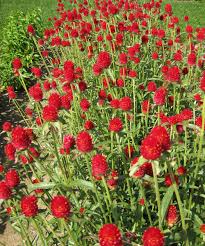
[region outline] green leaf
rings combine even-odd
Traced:
[[[173,186],[170,186],[167,190],[165,195],[162,200],[161,207],[161,219],[162,221],[160,222],[163,222],[165,216],[169,205],[173,195],[174,191],[174,190]]]
[[[85,189],[93,190],[94,192],[94,186],[92,182],[80,179],[76,180],[75,180],[69,183],[68,186],[69,188],[76,187],[80,188]]]
[[[29,192],[30,191],[32,191],[38,189],[50,189],[56,186],[57,184],[52,182],[46,183],[48,182],[42,182],[40,183],[28,185]]]

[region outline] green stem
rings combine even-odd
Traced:
[[[174,174],[171,167],[169,162],[167,162],[168,169],[171,177],[172,183],[176,197],[179,209],[182,225],[182,228],[185,234],[185,236],[186,246],[190,245],[189,244],[188,238],[187,235],[187,231],[186,227],[184,211],[183,206],[180,195],[178,190],[178,186],[175,180]]]
[[[156,197],[158,209],[159,225],[160,230],[162,228],[161,221],[162,223],[161,216],[161,202],[159,188],[158,183],[156,170],[155,163],[152,163],[153,174],[154,178],[154,183],[156,195]]]

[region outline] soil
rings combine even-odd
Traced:
[[[0,163],[4,165],[6,165],[4,151],[4,146],[6,142],[5,139],[5,134],[1,133],[2,129],[2,124],[6,121],[10,121],[13,125],[17,125],[22,123],[22,119],[19,113],[16,109],[14,104],[10,101],[8,99],[7,94],[1,94],[0,97]],[[2,213],[0,213],[0,246],[22,246],[23,244],[21,238],[13,229],[8,221],[8,217],[3,217]],[[22,107],[25,97],[24,93],[20,92],[17,96],[17,101],[21,106]],[[2,209],[0,204],[0,211]]]

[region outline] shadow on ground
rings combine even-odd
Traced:
[[[5,164],[4,145],[6,144],[5,137],[5,133],[1,133],[2,131],[2,124],[6,121],[10,121],[13,125],[17,125],[22,123],[22,118],[18,111],[17,111],[15,106],[12,102],[8,100],[7,94],[3,93],[4,94],[0,94],[0,163]],[[18,234],[14,232],[14,231],[11,226],[8,222],[8,217],[1,214],[0,215],[0,246],[21,246],[23,245],[21,240]],[[21,92],[17,96],[17,100],[19,104],[22,108],[25,97],[25,94]],[[0,210],[2,209],[0,204]]]

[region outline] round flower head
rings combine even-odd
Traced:
[[[22,63],[20,58],[14,58],[12,62],[13,68],[13,69],[17,70],[21,68],[22,67]]]
[[[108,165],[105,157],[101,154],[95,154],[97,155],[93,156],[92,161],[92,173],[93,177],[97,180],[101,180],[102,178],[102,176],[106,176],[106,174],[108,170]]]
[[[65,135],[63,141],[63,145],[64,149],[68,149],[72,148],[75,144],[75,138],[71,135]]]
[[[36,83],[38,84],[36,84],[33,86],[29,88],[29,94],[36,102],[40,102],[43,98],[43,94],[42,90],[40,86],[40,84]]]
[[[88,132],[84,131],[80,132],[77,136],[76,142],[77,148],[80,152],[88,152],[92,151],[93,147],[92,138]]]
[[[7,121],[8,122],[4,122],[3,127],[2,125],[3,131],[8,132],[10,132],[12,129],[12,124],[11,123]]]
[[[88,111],[88,110],[90,106],[90,105],[89,101],[85,98],[81,100],[80,105],[80,106],[83,112],[84,110],[84,112]]]
[[[99,64],[99,66],[103,69],[108,68],[111,64],[111,58],[109,53],[105,51],[103,51],[99,53],[97,60],[97,64]]]
[[[168,133],[165,127],[159,126],[154,127],[151,131],[150,134],[152,136],[153,136],[162,147],[164,152],[164,150],[169,150],[170,148],[170,138]]]
[[[116,225],[114,224],[104,224],[101,228],[98,233],[98,235],[100,246],[123,246],[122,239],[122,237],[120,231]]]
[[[6,156],[9,160],[15,160],[15,157],[16,149],[13,145],[12,143],[7,143],[9,144],[5,145],[4,150],[4,152]]]
[[[51,211],[54,217],[59,218],[65,218],[69,216],[71,207],[70,208],[70,203],[68,199],[65,196],[59,195],[52,198],[51,203]]]
[[[118,132],[122,130],[123,126],[121,119],[116,117],[116,118],[111,119],[109,123],[109,130],[111,131]]]
[[[128,111],[131,110],[132,106],[132,102],[130,98],[131,97],[123,97],[120,101],[119,107],[124,111]]]
[[[25,129],[19,126],[15,127],[12,131],[11,136],[12,134],[12,143],[14,147],[18,150],[23,150],[28,148],[31,143],[31,141],[28,134],[27,133]]]
[[[148,135],[142,142],[140,148],[141,155],[146,159],[150,160],[154,160],[159,158],[161,156],[162,150],[162,146],[157,140],[154,136],[152,136]]]
[[[165,241],[163,233],[158,228],[154,227],[150,227],[144,231],[142,240],[143,242],[143,246],[163,246],[165,245]]]
[[[58,112],[57,108],[52,105],[47,105],[49,106],[45,106],[43,109],[42,116],[45,121],[52,122],[56,121],[58,118]]]
[[[57,108],[58,109],[60,109],[62,105],[61,98],[59,94],[57,93],[53,93],[49,96],[48,101],[50,106],[53,106]]]
[[[37,199],[36,196],[24,196],[21,200],[21,209],[23,214],[27,217],[33,217],[37,215],[38,211]]]
[[[8,186],[5,181],[0,181],[0,199],[6,200],[10,198],[11,196],[11,191],[9,187]]]
[[[168,187],[172,185],[173,184],[172,181],[170,173],[169,175],[168,173],[165,177],[165,185]],[[179,181],[178,176],[174,175],[174,178],[177,185],[179,184]]]
[[[167,90],[163,87],[159,87],[155,92],[153,100],[155,104],[160,106],[165,104],[166,97],[167,93]]]
[[[13,188],[19,185],[20,181],[19,175],[17,171],[13,169],[10,169],[5,175],[5,181],[8,186],[8,187]]]

